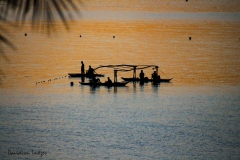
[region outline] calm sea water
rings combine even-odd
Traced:
[[[204,13],[196,12],[190,16],[188,12],[162,13],[146,13],[148,7],[142,12],[130,12],[131,8],[121,14],[114,12],[118,17],[114,20],[110,15],[110,19],[104,17],[113,10],[99,12],[99,19],[94,17],[95,12],[90,2],[92,10],[83,14],[83,19],[71,24],[71,30],[68,32],[63,29],[61,23],[56,25],[58,32],[48,36],[43,33],[33,32],[29,24],[17,31],[10,28],[9,31],[17,47],[17,51],[6,50],[8,61],[1,59],[0,110],[0,159],[185,159],[240,159],[240,139],[240,74],[240,21],[237,13],[218,13],[214,12]],[[94,88],[79,85],[80,79],[67,77],[68,72],[79,72],[82,59],[85,63],[86,68],[90,64],[94,69],[100,65],[119,64],[132,64],[159,65],[161,77],[166,78],[173,78],[172,83],[163,83],[157,86],[147,83],[142,86],[138,83],[129,83],[126,87],[112,88],[100,87]],[[105,81],[108,76],[113,80],[113,69],[100,69],[96,71],[107,75],[100,81]],[[122,76],[127,77],[132,76],[132,72],[118,72],[118,82]],[[144,71],[148,77],[154,71],[150,68]],[[231,5],[226,5],[226,11],[231,10]],[[70,86],[70,82],[74,82],[74,86]],[[133,17],[123,17],[129,14]],[[233,11],[239,11],[235,7]],[[182,2],[180,7],[184,8]],[[173,4],[178,4],[174,0]]]

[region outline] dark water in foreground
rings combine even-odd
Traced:
[[[34,88],[39,92],[34,94],[22,93],[17,92],[13,93],[6,93],[0,92],[0,96],[3,101],[0,108],[1,131],[1,159],[40,159],[41,155],[32,155],[32,150],[46,152],[41,158],[46,159],[160,159],[239,159],[240,137],[239,131],[240,115],[239,107],[240,101],[239,88],[234,86],[196,86],[194,87],[182,86],[181,87],[166,83],[159,86],[153,86],[149,84],[142,86],[130,84],[126,87],[116,89],[103,87],[92,89],[87,86],[83,86],[75,85],[71,88],[67,83],[58,84],[58,88],[63,89],[65,92],[54,92],[53,87],[44,87]],[[8,149],[12,152],[29,152],[29,155],[8,155]]]

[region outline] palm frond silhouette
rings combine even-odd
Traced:
[[[36,29],[47,30],[49,35],[54,28],[53,22],[58,19],[62,21],[67,31],[69,28],[67,21],[72,19],[73,14],[80,15],[79,7],[78,7],[81,2],[80,0],[23,0],[0,0],[0,56],[7,60],[7,56],[4,53],[4,46],[7,46],[13,49],[16,49],[15,45],[11,42],[6,34],[7,33],[7,29],[3,27],[3,24],[8,24],[8,26],[15,27],[23,25],[25,21],[32,21],[32,27]]]

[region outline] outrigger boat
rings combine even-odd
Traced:
[[[123,64],[121,65],[110,65],[102,66],[102,65],[94,69],[95,70],[105,67],[110,68],[114,68],[114,82],[112,83],[103,83],[101,82],[97,83],[92,81],[88,82],[78,82],[82,85],[99,86],[124,86],[129,82],[139,81],[141,83],[147,82],[151,82],[154,84],[162,82],[169,82],[173,79],[171,78],[163,79],[162,80],[158,74],[158,69],[159,67],[155,65],[129,65]],[[136,70],[138,69],[142,69],[149,68],[151,67],[155,67],[156,71],[154,71],[154,75],[153,73],[152,79],[150,79],[146,77],[142,79],[136,77]],[[133,69],[133,77],[131,78],[125,78],[123,77],[121,78],[125,81],[121,82],[117,82],[117,72],[120,71],[126,72],[128,71],[132,71]],[[101,74],[100,76],[102,76]]]
[[[169,82],[174,78],[166,78],[162,79],[158,74],[158,69],[159,67],[155,65],[129,65],[123,64],[121,65],[114,65],[100,66],[96,68],[96,69],[104,67],[113,68],[118,67],[117,71],[121,71],[125,72],[134,70],[133,71],[133,77],[131,78],[120,77],[125,81],[134,82],[143,82],[141,83],[148,82],[158,83],[165,82]],[[156,75],[159,77],[155,79],[152,78],[150,80],[148,77],[144,77],[144,79],[141,79],[136,76],[136,70],[148,68],[151,68],[149,67],[154,67],[156,71]]]
[[[92,81],[86,82],[78,82],[82,85],[84,85],[95,86],[93,87],[98,86],[102,86],[113,87],[111,86],[118,87],[124,86],[128,83],[129,83],[128,81],[118,82],[117,81],[117,71],[119,71],[115,69],[114,72],[114,80],[113,84],[111,81],[111,83],[107,82],[101,83],[103,82],[97,82],[97,83]],[[96,69],[98,69],[97,67]]]
[[[144,82],[148,83],[149,82],[153,82],[153,80],[152,79],[144,78],[144,80],[142,80],[139,78],[127,78],[121,77],[124,81],[135,82]],[[169,82],[174,78],[169,78],[171,79],[160,79],[157,81],[158,83],[163,82]]]
[[[97,86],[102,86],[113,87],[111,86],[117,87],[124,86],[129,82],[125,81],[123,82],[116,82],[109,84],[111,83],[105,83],[107,82],[103,83],[102,82],[98,83],[86,82],[78,82],[82,85]]]

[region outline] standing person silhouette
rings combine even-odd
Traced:
[[[83,61],[81,61],[81,74],[84,74],[85,73],[85,69]]]
[[[142,69],[139,75],[140,79],[140,80],[144,80],[144,73]]]

